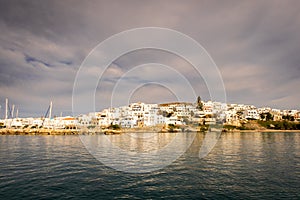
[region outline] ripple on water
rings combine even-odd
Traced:
[[[206,157],[200,160],[197,151],[200,146],[204,135],[199,135],[188,151],[172,164],[163,169],[149,173],[139,174],[129,174],[116,171],[103,165],[87,152],[78,137],[74,136],[0,136],[0,189],[1,199],[129,199],[153,199],[158,198],[197,199],[201,198],[208,199],[277,199],[281,198],[292,199],[299,199],[300,171],[299,167],[300,159],[299,153],[300,149],[300,133],[228,133],[224,133],[220,138],[212,152]]]

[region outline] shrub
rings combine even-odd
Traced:
[[[231,129],[236,129],[238,127],[231,125],[224,125],[223,128],[226,129],[233,130]]]
[[[108,127],[109,129],[118,130],[122,128],[117,124],[112,124],[114,125],[111,125]]]

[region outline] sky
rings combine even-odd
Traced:
[[[53,115],[72,115],[73,87],[80,68],[86,59],[100,43],[114,35],[130,29],[146,27],[157,27],[171,29],[185,34],[200,44],[213,60],[220,73],[226,94],[226,102],[252,104],[258,107],[265,106],[282,109],[300,109],[300,95],[299,91],[300,81],[300,1],[253,0],[233,1],[229,0],[221,1],[162,1],[118,0],[102,1],[59,0],[44,1],[32,0],[26,1],[0,0],[0,118],[4,117],[5,98],[9,99],[10,105],[15,104],[20,116],[44,116],[50,101],[53,101]],[[169,52],[152,49],[136,50],[116,58],[105,71],[102,77],[98,73],[101,64],[92,66],[85,71],[87,78],[101,78],[95,89],[95,110],[98,111],[110,106],[118,106],[137,101],[149,103],[157,103],[180,100],[191,102],[196,101],[189,88],[181,78],[188,81],[195,95],[199,95],[204,100],[211,100],[208,88],[219,89],[213,86],[206,86],[205,77],[199,76],[191,64],[182,58]],[[81,105],[80,110],[84,112],[90,112],[90,106]],[[107,52],[98,52],[100,61],[105,58]],[[80,90],[80,95],[84,96],[86,91]],[[150,63],[161,63],[161,67]]]

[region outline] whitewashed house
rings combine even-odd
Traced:
[[[245,110],[244,113],[244,118],[247,119],[253,119],[257,120],[260,119],[260,116],[257,110],[255,109],[251,109],[249,110]]]

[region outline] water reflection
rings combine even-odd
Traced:
[[[180,198],[185,199],[293,199],[299,199],[300,161],[300,133],[255,133],[223,133],[210,153],[204,159],[199,159],[198,153],[208,133],[197,133],[193,139],[189,149],[169,165],[156,171],[144,174],[131,174],[117,171],[105,166],[92,157],[86,150],[78,136],[0,136],[0,193],[2,199],[57,199],[63,197],[67,199],[112,199],[126,198],[131,199],[153,199],[157,198],[172,199]],[[165,157],[160,158],[151,153],[162,150],[156,146],[160,142],[162,149],[168,147],[168,142],[175,142],[175,146],[181,143],[176,143],[177,139],[188,143],[192,140],[191,135],[185,135],[178,133],[178,135],[162,134],[160,138],[154,137],[155,142],[146,145],[138,143],[137,138],[130,139],[128,135],[117,135],[106,137],[112,143],[113,148],[122,148],[128,154],[133,154],[131,159],[117,155],[109,148],[100,150],[98,156],[108,158],[119,171],[118,165],[124,164],[128,173],[137,170],[145,172],[150,169],[155,169],[154,163],[167,162]],[[85,141],[97,148],[105,138],[105,137],[87,137]],[[153,135],[135,135],[145,141]],[[178,149],[172,148],[173,155],[177,153]],[[137,162],[140,156],[146,158]],[[97,153],[99,149],[94,149]]]
[[[126,151],[137,152],[137,153],[148,152],[154,151],[163,148],[171,142],[172,142],[178,133],[127,133],[129,134],[115,135],[110,135],[106,136],[108,140],[109,139],[113,146],[119,147],[121,149]]]
[[[117,170],[133,173],[142,173],[157,170],[169,165],[183,154],[191,145],[197,133],[130,133],[132,134],[110,135],[84,135],[80,137],[87,150],[98,160],[104,164]]]

